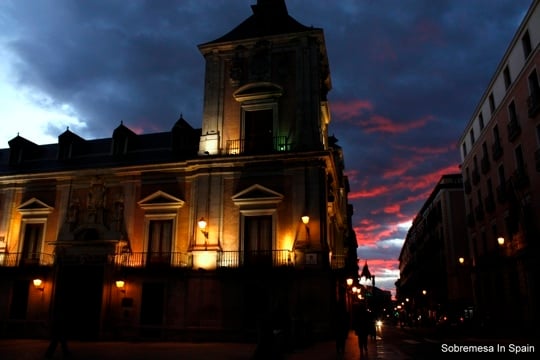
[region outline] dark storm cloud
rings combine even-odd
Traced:
[[[333,85],[329,97],[333,120],[330,130],[338,139],[345,152],[345,163],[351,184],[351,201],[355,208],[354,224],[361,246],[361,258],[397,259],[400,243],[388,242],[405,237],[406,231],[396,226],[415,215],[443,173],[458,172],[459,153],[455,145],[475,106],[530,4],[531,0],[376,0],[288,0],[287,5],[290,14],[300,22],[324,29]],[[15,68],[19,86],[44,92],[57,104],[69,104],[88,127],[83,132],[73,129],[85,138],[109,136],[121,120],[133,130],[147,132],[169,130],[181,112],[194,127],[201,127],[203,89],[204,61],[196,45],[218,38],[252,14],[250,7],[256,0],[131,1],[109,0],[80,1],[66,0],[0,2],[0,24],[4,38],[18,61]],[[53,137],[64,130],[50,125]]]

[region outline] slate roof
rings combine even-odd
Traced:
[[[285,0],[258,0],[256,5],[252,5],[253,14],[228,33],[214,40],[201,45],[202,46],[217,43],[227,42],[259,37],[302,32],[313,30],[313,28],[303,25],[289,15],[286,7]]]

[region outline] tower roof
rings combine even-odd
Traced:
[[[257,0],[257,4],[251,6],[253,14],[228,33],[218,38],[202,45],[240,40],[252,38],[307,31],[313,29],[300,23],[288,14],[287,8],[284,0]]]

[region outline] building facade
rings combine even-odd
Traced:
[[[0,150],[0,320],[3,336],[41,336],[47,332],[51,317],[63,316],[73,336],[81,339],[149,337],[165,339],[212,338],[255,339],[270,328],[282,328],[294,341],[331,332],[333,312],[345,276],[357,273],[355,236],[351,223],[352,209],[347,200],[348,186],[342,150],[328,133],[330,115],[326,96],[332,85],[322,29],[303,26],[288,14],[284,1],[258,0],[251,16],[225,35],[198,47],[206,62],[202,128],[194,128],[181,116],[167,132],[138,135],[121,123],[109,138],[87,140],[68,130],[59,136],[56,144],[38,145],[18,135],[9,142],[9,148]]]
[[[475,304],[484,324],[488,326],[499,324],[503,326],[531,327],[538,322],[538,281],[540,201],[540,90],[539,82],[540,66],[540,2],[534,0],[523,21],[519,27],[461,136],[459,143],[461,154],[470,249],[470,258],[466,260],[472,275],[475,294]]]
[[[415,217],[407,235],[399,257],[400,278],[397,283],[397,295],[398,303],[402,303],[402,310],[409,320],[419,321],[424,324],[435,324],[441,317],[451,315],[470,315],[470,309],[472,305],[472,292],[470,274],[463,268],[463,261],[469,257],[464,208],[463,183],[461,174],[449,174],[443,175],[421,209]]]

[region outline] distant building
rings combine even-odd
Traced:
[[[540,65],[540,2],[536,0],[532,4],[509,45],[459,140],[462,161],[468,228],[471,254],[466,260],[474,282],[475,303],[483,325],[490,326],[495,325],[538,328],[538,283],[540,204],[540,87],[539,83]]]
[[[67,129],[54,144],[38,145],[19,135],[10,141],[8,149],[0,150],[0,336],[41,336],[47,333],[50,319],[62,314],[73,337],[82,339],[111,338],[208,339],[257,339],[273,328],[283,328],[294,342],[332,331],[333,312],[346,276],[357,273],[356,240],[351,222],[352,209],[347,200],[349,186],[344,171],[343,151],[333,136],[327,136],[330,114],[326,94],[332,88],[323,30],[302,25],[289,16],[284,1],[258,0],[252,15],[224,36],[198,46],[206,62],[204,105],[201,128],[193,128],[182,116],[166,132],[139,135],[121,123],[109,138],[87,140]]]
[[[404,302],[404,309],[411,317],[435,323],[439,317],[451,313],[465,313],[472,305],[472,296],[470,275],[463,267],[459,260],[469,258],[464,208],[463,183],[461,174],[444,174],[414,219],[411,227],[408,232],[399,257],[400,277],[396,285],[398,303]]]

